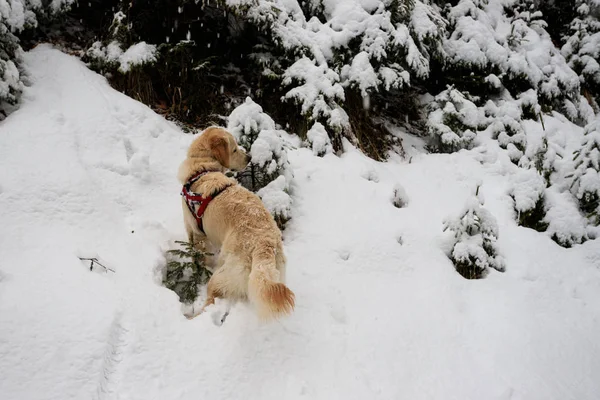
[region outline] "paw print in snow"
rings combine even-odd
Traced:
[[[342,250],[338,251],[338,253],[339,257],[343,260],[346,261],[350,258],[351,253],[349,251],[345,250]]]
[[[362,175],[361,175],[363,178],[373,182],[377,183],[379,182],[379,178],[377,174],[374,170],[370,169],[362,173]]]

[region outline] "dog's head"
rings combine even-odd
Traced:
[[[200,137],[193,142],[188,151],[188,157],[192,158],[197,157],[205,157],[209,155],[217,161],[222,166],[228,169],[238,171],[242,170],[248,165],[250,158],[243,149],[239,147],[234,137],[223,128],[215,127],[210,127],[205,130]]]

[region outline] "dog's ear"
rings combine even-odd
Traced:
[[[209,139],[209,146],[213,156],[221,165],[225,167],[229,167],[229,157],[230,157],[227,138],[219,135],[215,135]]]

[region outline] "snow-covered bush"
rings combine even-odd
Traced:
[[[525,0],[490,1],[482,0],[462,0],[449,9],[446,15],[450,23],[449,30],[451,35],[443,42],[447,57],[447,70],[461,72],[453,78],[457,80],[457,87],[478,95],[486,92],[499,93],[501,88],[507,89],[513,97],[531,89],[535,91],[539,100],[547,107],[562,108],[565,99],[578,100],[579,78],[569,67],[560,53],[554,46],[548,34],[545,30],[546,24],[541,18],[541,13],[530,10],[533,2]]]
[[[428,116],[427,125],[428,133],[431,139],[430,147],[435,151],[447,153],[470,147],[476,136],[477,131],[486,127],[481,125],[484,121],[481,110],[471,101],[470,96],[464,94],[452,87],[449,88],[437,95],[434,100],[429,106],[430,111]]]
[[[148,44],[144,42],[140,42],[130,46],[127,50],[123,51],[119,42],[115,41],[110,42],[107,46],[103,46],[102,42],[96,41],[89,50],[88,48],[87,54],[91,61],[96,64],[96,67],[108,71],[113,70],[117,70],[122,73],[127,73],[134,67],[157,61],[157,50],[156,46]]]
[[[288,192],[289,183],[284,176],[278,176],[277,178],[258,191],[257,194],[261,199],[267,209],[273,216],[279,227],[283,229],[291,217],[291,210],[292,200]]]
[[[378,117],[383,113],[404,122],[405,118],[394,110],[410,110],[411,122],[417,120],[415,85],[428,79],[432,62],[441,56],[445,22],[436,6],[422,0],[348,0],[340,1],[318,0],[220,0],[209,4],[188,0],[152,0],[147,2],[118,2],[111,24],[87,53],[90,64],[101,72],[116,72],[122,63],[120,57],[132,46],[144,41],[156,45],[156,56],[143,58],[144,63],[157,58],[155,65],[144,69],[145,74],[121,79],[118,73],[108,77],[113,85],[148,104],[164,103],[169,112],[188,122],[195,123],[199,119],[206,123],[216,116],[226,114],[219,106],[233,104],[251,94],[278,123],[305,138],[308,129],[318,122],[325,127],[335,151],[341,150],[343,136],[356,144],[369,143],[360,148],[374,157],[383,158],[393,139]],[[171,51],[184,43],[187,51],[175,54]]]
[[[600,119],[597,119],[586,126],[585,133],[581,147],[575,154],[571,188],[573,195],[577,198],[581,211],[597,226],[600,222]]]
[[[556,48],[545,29],[546,25],[534,1],[522,0],[489,1],[484,0],[461,0],[445,7],[443,14],[448,21],[448,35],[443,39],[444,61],[439,72],[444,74],[446,84],[451,84],[456,93],[463,93],[471,103],[469,108],[474,116],[476,107],[483,107],[489,121],[478,121],[478,125],[486,126],[491,123],[491,133],[508,152],[511,159],[515,164],[521,163],[526,147],[526,137],[521,123],[523,119],[539,119],[542,111],[558,110],[570,119],[576,121],[582,120],[586,110],[586,103],[579,94],[579,78]],[[473,139],[476,125],[469,126],[462,121],[454,126],[444,123],[445,114],[453,115],[457,113],[451,106],[446,114],[443,110],[445,103],[439,104],[438,97],[447,95],[446,88],[429,107],[434,109],[429,115],[428,126],[430,135],[447,139],[440,142],[452,144],[444,151],[454,151],[466,147]]]
[[[572,196],[567,192],[560,192],[555,188],[551,188],[546,191],[546,220],[550,223],[546,232],[558,245],[568,248],[576,244],[580,244],[584,242],[589,238],[586,229],[587,223],[586,219],[582,216]]]
[[[407,193],[405,189],[401,184],[398,183],[394,185],[392,200],[392,204],[397,208],[403,208],[407,206],[409,202],[409,198]]]
[[[484,107],[485,113],[491,122],[489,127],[493,138],[498,140],[500,147],[507,150],[510,158],[515,164],[519,163],[524,155],[527,145],[527,140],[525,132],[520,121],[522,120],[524,109],[530,112],[535,113],[539,107],[537,103],[522,105],[529,98],[523,94],[519,100],[506,100],[488,101]],[[532,89],[525,94],[533,92]]]
[[[103,41],[97,41],[93,43],[86,53],[87,58],[93,68],[102,72],[111,72],[118,71],[124,74],[128,73],[133,67],[140,66],[157,61],[157,47],[142,41],[136,43],[132,43],[132,27],[128,21],[127,12],[129,5],[124,2],[120,2],[118,11],[114,13],[112,23],[109,28],[107,38]]]
[[[359,116],[357,110],[352,109],[356,95],[367,109],[383,108],[402,96],[396,95],[384,103],[375,95],[381,92],[400,91],[409,88],[413,81],[428,78],[431,60],[441,52],[441,37],[445,23],[433,6],[419,0],[376,0],[365,2],[359,0],[329,1],[316,0],[312,2],[271,0],[267,1],[245,0],[226,0],[227,4],[239,15],[243,15],[260,30],[268,33],[274,44],[268,54],[261,53],[262,67],[265,75],[280,81],[284,92],[280,97],[283,101],[295,104],[303,117],[307,119],[307,128],[318,121],[325,126],[335,146],[340,146],[339,136],[343,134],[356,143],[378,134],[382,130],[372,129],[371,115]],[[380,154],[382,149],[366,146],[366,151]]]
[[[7,107],[17,103],[23,88],[21,73],[18,68],[20,61],[20,52],[22,51],[18,43],[18,39],[12,34],[4,23],[0,22],[0,121],[8,112]]]
[[[333,147],[330,139],[324,126],[317,122],[307,131],[307,139],[312,149],[314,154],[318,156],[324,156],[325,154],[329,154],[333,152]]]
[[[565,41],[561,51],[564,56],[568,61],[573,70],[578,73],[584,87],[591,91],[597,102],[600,100],[600,21],[597,19],[600,14],[600,3],[594,0],[575,0],[575,7],[578,15],[573,20],[570,25],[570,34]]]
[[[449,230],[454,233],[454,245],[450,257],[457,271],[464,277],[468,279],[476,279],[483,278],[488,272],[490,268],[503,272],[505,268],[504,259],[499,255],[496,243],[499,234],[498,227],[495,217],[484,207],[478,192],[479,187],[475,195],[469,198],[465,206],[458,216],[444,221],[444,231]]]
[[[243,186],[257,193],[263,200],[267,208],[274,216],[281,228],[290,217],[291,199],[289,192],[292,175],[287,158],[286,145],[284,137],[288,134],[285,131],[278,129],[272,118],[264,112],[261,106],[257,104],[248,97],[245,102],[233,110],[228,119],[227,130],[235,136],[238,142],[251,155],[251,160],[245,171],[238,173],[237,178]]]
[[[2,0],[0,4],[0,121],[4,118],[18,101],[23,88],[23,76],[20,68],[22,51],[19,41],[18,35],[26,29],[35,27],[40,17],[48,19],[67,9],[74,0],[54,0],[50,2],[23,0],[14,0],[6,1]]]
[[[215,2],[206,8],[204,2],[185,0],[150,0],[143,2],[117,1],[117,5],[96,0],[80,12],[84,22],[94,26],[100,24],[91,16],[104,14],[109,22],[96,32],[94,43],[89,44],[83,60],[93,69],[106,76],[113,87],[154,108],[168,117],[177,120],[187,132],[215,123],[219,117],[228,113],[230,104],[238,101],[241,94],[248,95],[247,85],[243,84],[243,75],[233,63],[233,56],[239,64],[239,55],[247,55],[252,49],[251,45],[243,49],[236,46],[241,21],[230,20],[231,15],[222,1]],[[249,37],[244,36],[244,44]]]
[[[519,225],[531,228],[541,232],[547,230],[548,224],[545,220],[545,198],[544,194],[546,187],[546,183],[543,177],[538,174],[534,169],[520,170],[514,177],[513,185],[510,191],[510,195],[514,201],[514,208],[517,214],[517,221]]]
[[[326,118],[330,118],[337,100],[343,100],[342,87],[354,86],[365,96],[381,87],[388,89],[409,84],[411,74],[422,77],[429,76],[429,57],[436,49],[430,47],[440,35],[443,22],[430,6],[418,0],[403,0],[389,1],[375,0],[367,4],[357,0],[349,0],[337,2],[312,2],[321,5],[316,8],[323,11],[313,14],[315,8],[311,7],[303,9],[297,0],[287,1],[263,1],[250,20],[271,31],[278,43],[287,51],[298,56],[284,72],[284,85],[295,79],[298,83],[297,88],[292,88],[285,97],[295,99],[303,105],[303,112],[315,116],[322,113]],[[228,0],[227,4],[251,7],[258,2],[252,0]],[[316,102],[314,96],[322,96],[332,103]],[[330,128],[341,127],[340,121],[330,121]],[[278,9],[278,18],[272,18],[273,10],[269,6]]]

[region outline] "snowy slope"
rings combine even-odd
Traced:
[[[259,325],[249,307],[237,304],[222,327],[212,323],[220,307],[191,321],[184,319],[176,295],[160,286],[163,252],[184,235],[175,171],[191,138],[141,104],[117,92],[77,60],[42,45],[25,55],[32,84],[26,91],[22,107],[0,125],[0,399],[379,399],[600,399],[600,244],[596,240],[566,250],[542,234],[516,226],[508,191],[511,179],[510,161],[490,140],[475,150],[447,155],[423,155],[411,149],[412,162],[397,159],[378,164],[350,148],[343,157],[315,157],[310,149],[298,149],[288,153],[295,174],[293,218],[285,232],[289,285],[297,295],[297,309],[291,317],[269,325]],[[443,219],[458,212],[479,181],[488,207],[499,221],[499,247],[506,260],[506,273],[491,272],[485,280],[467,281],[458,275],[446,255],[452,238],[441,231]],[[76,258],[97,256],[115,272],[89,271],[89,266]],[[391,204],[395,185],[404,186],[410,203],[400,210]]]

